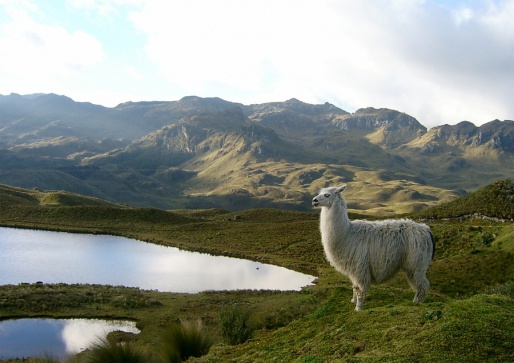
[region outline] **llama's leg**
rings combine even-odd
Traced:
[[[363,305],[365,298],[366,293],[370,286],[371,282],[371,277],[368,270],[364,270],[359,272],[359,277],[353,282],[355,306],[355,311],[357,312],[362,310]]]
[[[407,281],[408,279],[409,284],[415,293],[413,301],[415,303],[419,303],[423,301],[427,297],[430,285],[429,281],[426,277],[424,273],[419,273],[406,271]]]
[[[355,310],[357,312],[362,310],[363,302],[364,304],[365,294],[365,290],[362,288],[358,286],[355,286],[354,288],[355,300],[356,305]]]
[[[426,276],[422,275],[416,280],[418,281],[417,286],[416,293],[413,300],[414,303],[419,303],[425,300],[426,296],[427,297],[430,285],[429,281],[426,277]]]
[[[354,304],[357,302],[357,294],[358,286],[354,284],[353,284],[352,288],[353,292],[353,297],[352,295],[351,303]]]

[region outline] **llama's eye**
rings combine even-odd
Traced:
[[[330,198],[330,194],[326,193],[325,195],[324,193],[324,197],[328,198],[329,196]]]

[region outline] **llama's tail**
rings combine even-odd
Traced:
[[[431,231],[429,231],[429,233],[432,243],[432,254],[431,259],[433,260],[435,253],[435,243],[433,235]]]

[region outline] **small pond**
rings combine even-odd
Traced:
[[[0,228],[0,285],[38,282],[51,283],[79,283],[117,285],[166,292],[175,292],[196,293],[201,291],[212,290],[263,289],[278,290],[299,290],[303,287],[311,284],[315,277],[280,267],[247,260],[183,251],[176,248],[167,247],[116,236],[81,234],[10,228]]]
[[[136,327],[135,322],[91,319],[17,319],[0,321],[0,359],[9,359],[33,357],[37,356],[41,357],[46,356],[57,358],[63,358],[68,355],[77,354],[99,340],[105,338],[110,331],[121,331],[129,333],[141,333]]]

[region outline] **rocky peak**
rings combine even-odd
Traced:
[[[355,113],[333,119],[333,124],[338,128],[366,138],[372,143],[387,149],[394,149],[415,139],[426,133],[426,128],[422,125],[413,117],[397,111],[383,108],[377,109],[370,107],[357,110]]]
[[[183,109],[188,109],[193,110],[196,112],[217,112],[222,111],[226,109],[233,108],[240,108],[245,107],[241,104],[227,101],[217,97],[208,98],[204,98],[196,96],[187,96],[176,102],[178,106]]]
[[[423,154],[432,154],[443,151],[449,151],[448,147],[453,148],[457,148],[463,151],[479,148],[493,150],[497,151],[500,155],[506,152],[510,153],[514,153],[514,121],[503,121],[495,120],[478,127],[467,121],[463,121],[455,125],[444,125],[435,127],[428,132],[425,141],[417,144],[422,146],[421,150]]]
[[[487,146],[492,149],[496,149],[502,152],[514,153],[514,121],[506,120],[504,121],[494,120],[479,127],[476,135],[474,138],[474,142],[479,145],[487,144]]]
[[[218,133],[225,133],[244,126],[248,121],[240,108],[232,107],[219,112],[202,113],[185,117],[178,122],[164,127],[159,130],[149,134],[137,141],[137,144],[149,146],[161,146],[166,149],[190,153],[195,151],[197,146],[209,136]]]
[[[381,127],[385,127],[390,131],[396,130],[402,128],[408,128],[414,131],[426,132],[426,128],[422,125],[413,117],[397,111],[384,108],[378,109],[367,107],[369,108],[358,109],[355,113],[346,115],[338,118],[334,120],[334,124],[338,127],[344,130],[375,130]]]
[[[256,118],[260,115],[267,114],[276,114],[280,113],[285,114],[285,113],[294,114],[300,116],[308,116],[318,118],[326,118],[330,116],[341,115],[345,115],[349,113],[329,103],[321,104],[309,104],[293,98],[284,102],[276,102],[253,105],[249,106],[251,112],[250,117],[252,118]]]

